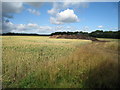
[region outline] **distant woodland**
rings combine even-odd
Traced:
[[[4,36],[10,35],[11,37],[12,35],[15,36],[46,36],[59,35],[78,35],[82,34],[83,35],[87,35],[92,37],[101,38],[111,38],[120,39],[120,30],[116,31],[105,31],[101,30],[97,30],[89,33],[87,32],[81,32],[83,31],[78,32],[80,31],[72,32],[68,32],[70,31],[64,32],[57,32],[49,34],[34,34],[20,33],[10,33],[12,32],[6,33],[1,34]]]
[[[76,31],[78,32],[57,32],[50,34],[53,35],[76,35],[80,34],[87,35],[92,37],[101,38],[114,38],[118,39],[116,38],[120,39],[120,35],[119,37],[120,33],[120,31],[105,31],[101,30],[97,30],[90,33],[86,32],[79,31],[81,32]]]

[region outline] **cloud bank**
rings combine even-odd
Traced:
[[[49,26],[41,26],[37,24],[33,23],[23,24],[14,24],[11,22],[6,20],[6,21],[3,22],[3,33],[13,32],[16,33],[30,33],[45,34],[49,34],[55,32],[71,31],[80,31],[80,29],[75,28],[77,27],[67,26],[53,26],[55,27]]]
[[[13,24],[13,23],[8,21],[4,21],[3,24],[3,32],[2,33],[14,32],[15,33],[36,33],[41,34],[41,32],[44,33],[49,33],[53,31],[53,28],[49,26],[40,26],[37,24],[32,23],[24,24]]]

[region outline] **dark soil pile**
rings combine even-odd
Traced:
[[[93,37],[88,36],[84,35],[52,35],[54,36],[50,36],[50,38],[58,38],[71,39],[83,39],[95,41],[99,41],[99,40]]]

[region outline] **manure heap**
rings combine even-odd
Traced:
[[[99,41],[99,40],[93,37],[92,37],[85,35],[53,35],[49,37],[52,38],[57,38],[70,39],[83,39],[95,41]]]

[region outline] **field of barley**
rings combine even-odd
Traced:
[[[2,36],[2,72],[3,88],[93,88],[97,87],[98,88],[103,87],[110,88],[114,88],[118,87],[118,59],[119,55],[118,50],[118,44],[119,40],[115,39],[99,39],[102,40],[108,40],[111,42],[93,42],[89,40],[75,39],[56,39],[50,38],[46,36]]]

